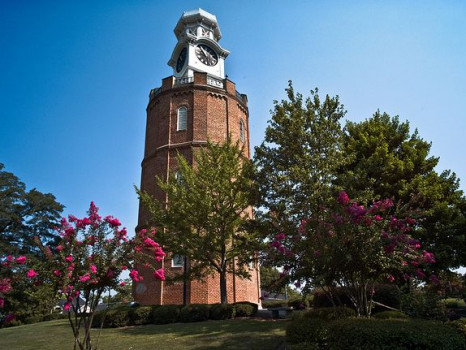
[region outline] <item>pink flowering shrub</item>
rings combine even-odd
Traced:
[[[153,270],[155,279],[165,280],[164,270],[156,268],[165,255],[162,249],[155,241],[155,231],[143,230],[133,238],[128,239],[126,228],[122,228],[119,220],[111,216],[101,217],[95,204],[91,202],[87,217],[80,219],[72,215],[61,220],[61,225],[57,228],[62,238],[54,253],[48,247],[44,247],[36,240],[47,259],[47,270],[37,272],[33,269],[27,269],[26,276],[33,281],[38,279],[50,281],[57,289],[61,298],[65,299],[64,310],[68,312],[68,317],[75,339],[75,348],[90,350],[93,346],[91,339],[90,329],[95,309],[102,295],[106,290],[118,288],[123,283],[120,277],[122,271],[129,269],[131,279],[135,280],[143,280],[135,266],[140,263],[145,267]],[[8,281],[1,281],[1,298],[12,288]],[[9,263],[25,263],[24,257],[12,258],[7,257],[5,261]],[[84,326],[84,335],[80,330],[80,326]]]
[[[423,269],[427,265],[436,262],[433,254],[421,249],[420,240],[412,238],[411,233],[416,227],[417,221],[411,217],[397,218],[392,200],[376,201],[367,207],[351,200],[345,192],[341,192],[333,209],[323,208],[311,217],[301,221],[296,233],[289,238],[282,234],[277,234],[270,244],[271,253],[275,261],[281,263],[284,268],[283,277],[298,284],[305,282],[310,286],[323,288],[330,297],[334,288],[342,287],[360,315],[370,316],[373,287],[377,280],[393,283],[414,278],[423,280],[427,277]],[[436,276],[430,276],[430,281],[436,281]]]

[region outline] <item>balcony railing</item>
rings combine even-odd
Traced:
[[[178,78],[175,78],[175,82],[174,85],[180,85],[192,83],[194,81],[194,77],[182,77]]]
[[[223,81],[219,79],[215,78],[211,76],[207,76],[207,84],[215,87],[222,88],[224,87]]]

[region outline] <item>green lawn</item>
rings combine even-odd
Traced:
[[[212,321],[193,323],[180,323],[165,325],[158,325],[136,326],[114,329],[102,329],[99,345],[100,350],[146,350],[216,349],[259,349],[277,349],[283,344],[285,337],[285,327],[289,321],[269,321],[238,319],[240,320]],[[71,330],[66,320],[53,321],[2,329],[0,329],[1,348],[13,350],[36,350],[40,349],[55,350],[73,349],[73,338]]]

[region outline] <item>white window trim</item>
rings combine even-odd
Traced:
[[[175,253],[172,257],[171,262],[171,267],[183,267],[184,265],[184,257],[176,254]],[[181,256],[181,263],[179,264],[175,264],[175,258],[179,258],[177,260],[180,258]]]
[[[187,130],[187,123],[188,115],[187,117],[188,111],[188,110],[186,106],[182,106],[178,108],[177,113],[177,131],[180,131]],[[181,118],[183,118],[182,114],[180,119],[180,117],[181,111],[184,111],[185,115],[184,116],[184,120]]]
[[[239,126],[240,139],[244,144],[245,140],[245,127],[244,123],[242,119],[240,119]]]

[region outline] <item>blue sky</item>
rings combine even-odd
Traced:
[[[346,117],[354,122],[368,118],[378,109],[409,121],[425,140],[433,142],[431,154],[441,158],[438,170],[451,169],[466,182],[466,165],[464,161],[466,121],[464,106],[466,98],[466,2],[462,1],[182,1],[4,1],[0,1],[0,161],[31,188],[53,193],[66,208],[65,212],[83,216],[91,200],[95,201],[103,213],[118,216],[131,231],[137,223],[138,201],[132,185],[139,185],[144,143],[145,111],[150,89],[160,85],[161,79],[173,74],[167,63],[176,42],[173,30],[182,12],[199,7],[216,15],[223,35],[220,44],[231,52],[226,61],[226,72],[239,91],[248,94],[252,147],[261,143],[274,100],[283,100],[288,79],[293,80],[296,90],[306,95],[316,86],[322,94],[339,95],[348,112]]]

